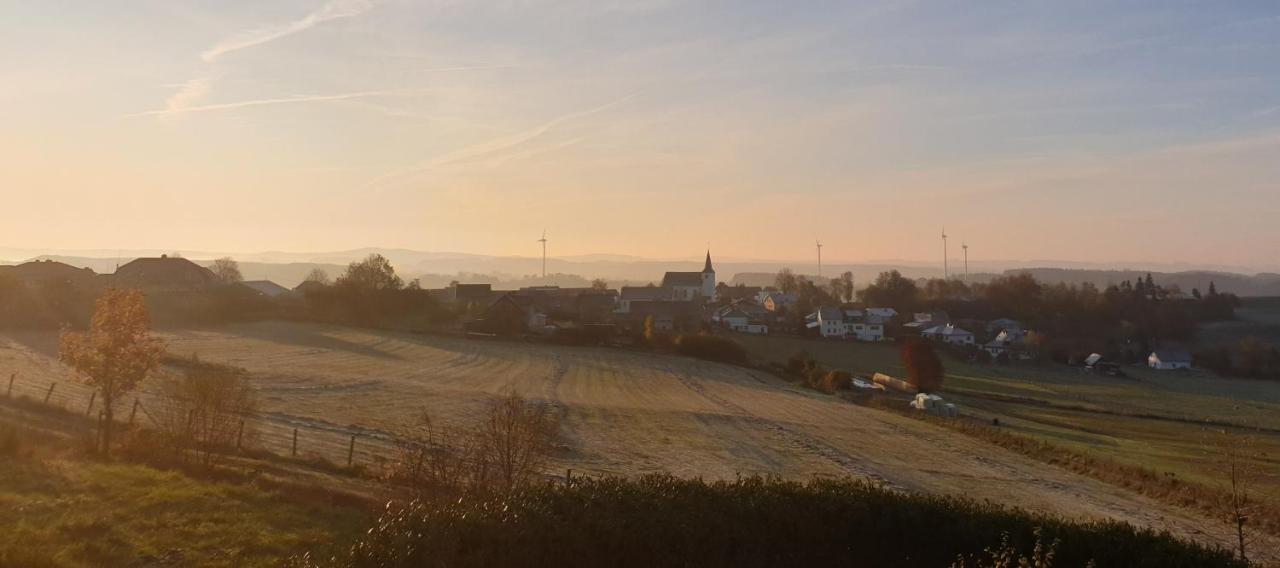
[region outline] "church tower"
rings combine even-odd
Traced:
[[[702,283],[702,296],[712,301],[716,301],[716,278],[709,251],[708,249],[706,256],[705,264],[701,273]]]

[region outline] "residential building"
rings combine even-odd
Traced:
[[[621,288],[617,310],[621,314],[627,314],[631,312],[631,305],[633,301],[655,301],[670,300],[670,290],[665,288],[656,287],[652,286],[635,287],[625,286]]]
[[[139,288],[149,291],[176,292],[204,290],[218,285],[219,281],[212,271],[184,258],[164,255],[157,258],[138,258],[118,268],[111,278],[112,284],[119,287]]]
[[[1009,359],[1026,360],[1035,359],[1035,348],[1027,343],[1027,331],[1023,330],[1011,331],[1007,329],[1001,331],[990,341],[982,345],[982,349],[994,358],[1006,355]]]
[[[1002,331],[1007,331],[1017,335],[1022,335],[1026,328],[1020,321],[1007,318],[1002,318],[989,321],[986,324],[986,330],[988,334],[996,334]]]
[[[885,321],[887,321],[898,315],[898,312],[893,308],[867,308],[866,313],[869,315],[873,315],[878,317]]]
[[[949,324],[939,325],[922,331],[921,336],[927,339],[934,340],[953,345],[975,345],[975,337],[973,333],[948,323]]]
[[[1157,349],[1150,354],[1148,358],[1148,366],[1153,369],[1162,370],[1167,370],[1190,369],[1192,365],[1192,357],[1190,353],[1181,349]]]
[[[789,309],[795,306],[798,301],[797,295],[793,293],[785,293],[773,291],[775,292],[762,292],[763,298],[760,303],[767,311],[775,313],[785,309]]]

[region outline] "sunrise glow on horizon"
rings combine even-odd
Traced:
[[[0,124],[2,247],[30,249],[339,250],[370,246],[533,256],[542,230],[552,233],[557,256],[607,253],[660,258],[697,258],[709,243],[725,258],[806,259],[818,239],[833,260],[936,259],[941,228],[993,259],[1187,263],[1279,271],[1280,189],[1280,6],[1270,3],[1059,3],[823,2],[535,2],[497,3],[336,0],[236,2],[26,2],[0,7]]]

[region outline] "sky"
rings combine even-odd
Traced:
[[[1273,2],[1098,1],[872,2],[639,1],[185,0],[0,2],[0,248],[325,251],[371,246],[535,256],[545,229],[552,256],[603,253],[690,259],[707,249],[736,258],[809,259],[820,239],[826,260],[940,260],[944,226],[955,258],[963,241],[974,258],[1209,265],[1280,271],[1280,4]]]

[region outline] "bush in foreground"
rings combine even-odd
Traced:
[[[300,566],[382,567],[433,566],[948,566],[961,557],[975,559],[994,547],[1034,557],[1039,547],[1051,542],[1055,566],[1083,566],[1092,560],[1096,566],[1239,566],[1228,554],[1120,523],[1076,523],[956,498],[900,494],[857,481],[814,480],[806,484],[756,478],[712,483],[652,475],[633,481],[619,479],[581,480],[568,486],[547,484],[527,488],[507,496],[393,507],[342,557],[319,563],[307,557],[294,562]]]

